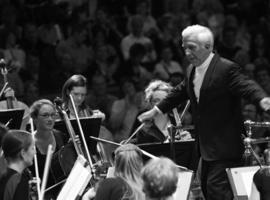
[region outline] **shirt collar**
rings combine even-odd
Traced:
[[[214,53],[211,52],[205,61],[200,65],[196,67],[196,69],[201,70],[202,70],[208,67],[211,61],[214,56]]]

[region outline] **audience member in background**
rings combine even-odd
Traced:
[[[130,47],[136,43],[142,44],[145,48],[146,52],[142,60],[143,63],[151,63],[156,61],[157,56],[152,42],[151,39],[143,35],[143,18],[138,15],[134,15],[130,20],[129,25],[130,30],[130,34],[124,37],[121,42],[121,49],[124,59],[127,60],[130,58]]]
[[[108,45],[100,45],[95,48],[95,58],[93,63],[91,66],[91,76],[96,75],[102,75],[106,77],[106,82],[107,80],[108,85],[114,85],[115,83],[114,77],[116,72],[119,67],[119,58],[116,53],[116,51],[114,55],[110,55],[111,51],[110,53],[111,50]]]
[[[7,32],[4,38],[5,42],[5,45],[3,50],[4,54],[4,58],[7,64],[10,66],[17,72],[21,69],[25,67],[25,57],[26,57],[25,53],[23,49],[19,47],[17,39],[16,34],[12,32]]]
[[[141,0],[137,2],[136,9],[136,14],[142,17],[143,21],[143,28],[142,28],[144,35],[148,36],[150,38],[155,37],[159,32],[158,26],[157,26],[155,18],[151,15],[151,5],[149,0]]]
[[[260,30],[252,35],[251,42],[251,46],[250,51],[251,61],[255,63],[268,63],[269,65],[269,55],[270,55],[268,43],[269,43],[268,37],[262,32]]]
[[[1,18],[0,37],[0,47],[3,47],[6,41],[5,40],[4,34],[8,33],[9,32],[13,32],[18,40],[22,39],[21,38],[22,33],[22,29],[18,23],[19,18],[18,17],[18,11],[11,3],[7,3],[7,2],[3,5],[1,5]]]
[[[127,77],[134,82],[136,86],[139,90],[143,90],[150,81],[152,79],[152,75],[145,67],[142,63],[143,56],[145,55],[145,47],[141,44],[135,44],[130,47],[129,52],[130,56],[128,60],[122,64],[122,65],[119,69],[117,76],[118,81],[121,82],[121,79]]]
[[[160,32],[157,39],[155,41],[156,49],[158,53],[158,55],[160,55],[162,47],[168,45],[169,45],[173,53],[173,59],[180,63],[182,60],[184,56],[184,53],[181,48],[178,47],[179,43],[179,39],[177,36],[178,28],[179,30],[178,24],[176,21],[177,17],[171,13],[166,13],[160,17],[158,21],[159,29],[160,27]]]
[[[114,101],[111,111],[109,122],[109,126],[114,135],[114,138],[115,142],[120,142],[127,139],[131,134],[134,129],[135,123],[137,119],[137,116],[143,108],[143,93],[139,91],[136,90],[135,85],[133,82],[128,79],[124,79],[122,83],[122,90],[124,95],[121,99]]]
[[[218,45],[217,48],[217,52],[224,57],[228,59],[235,60],[235,58],[236,54],[240,51],[240,47],[236,45],[236,35],[237,31],[236,27],[224,27],[223,32],[223,36],[221,41]]]
[[[35,143],[33,139],[31,134],[27,132],[19,130],[10,130],[4,137],[2,143],[3,152],[5,157],[7,161],[8,166],[7,170],[0,179],[0,199],[5,200],[29,200],[29,186],[30,176],[29,171],[25,169],[33,164],[33,160],[35,153]]]
[[[145,197],[146,200],[173,200],[173,195],[175,192],[177,188],[178,178],[178,173],[179,171],[177,167],[173,161],[167,158],[163,157],[160,158],[152,159],[144,166],[142,170],[143,190],[146,196]]]
[[[243,66],[243,73],[249,77],[247,78],[253,79],[253,81],[255,77],[254,76],[254,72],[256,67],[253,63],[249,63]]]
[[[38,95],[40,95],[38,86],[36,82],[32,80],[32,81],[30,80],[26,82],[25,83],[25,92],[24,97],[23,99],[26,104],[30,106],[31,105],[36,101],[38,100],[40,96]]]
[[[124,199],[133,200],[145,200],[144,195],[142,189],[142,182],[140,173],[143,166],[142,155],[140,149],[136,146],[132,144],[126,144],[119,147],[115,150],[115,156],[114,165],[115,169],[114,173],[114,177],[107,178],[100,182],[97,189],[96,193],[91,189],[84,195],[83,200],[88,200],[94,197],[97,200],[120,200]]]
[[[265,90],[268,95],[270,94],[270,80],[269,65],[258,65],[255,70],[254,73],[255,79],[260,86]]]
[[[107,84],[106,79],[103,75],[96,75],[92,77],[89,90],[86,99],[86,103],[93,109],[99,109],[105,114],[107,121],[110,117],[110,115],[113,102],[119,98],[117,96],[111,95]],[[118,92],[119,94],[119,91],[115,92],[117,93]]]
[[[171,74],[176,73],[183,73],[183,70],[179,63],[173,60],[172,61],[173,55],[170,46],[164,46],[161,52],[161,60],[155,66],[154,71],[153,73],[156,79],[160,79],[164,81],[169,81]]]
[[[28,21],[30,22],[25,22],[24,24],[22,38],[20,42],[20,44],[24,50],[25,50],[26,54],[31,54],[35,53],[39,55],[39,54],[41,50],[41,45],[40,40],[38,36],[38,30],[37,26],[34,22]]]
[[[75,66],[72,70],[73,72],[82,74],[87,72],[88,68],[91,63],[93,59],[93,55],[94,55],[92,48],[90,46],[86,46],[84,42],[85,42],[87,33],[85,27],[81,24],[77,24],[72,27],[72,32],[70,37],[66,40],[59,43],[56,48],[56,53],[57,57],[61,59],[62,55],[68,54],[73,57],[72,58],[73,66]]]

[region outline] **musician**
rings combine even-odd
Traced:
[[[49,145],[52,145],[52,149],[54,153],[53,156],[57,156],[56,153],[67,143],[68,137],[63,133],[59,131],[54,129],[55,120],[57,116],[56,110],[53,103],[46,99],[41,99],[36,101],[31,105],[30,109],[30,113],[34,123],[36,127],[35,136],[37,156],[39,171],[39,175],[42,177],[45,164],[47,151]],[[50,186],[55,183],[57,178],[52,176],[53,174],[50,173],[48,179],[47,185]],[[35,173],[34,168],[31,168],[31,172]],[[69,157],[72,158],[73,154]]]
[[[132,144],[126,144],[117,148],[115,152],[115,168],[114,177],[104,179],[99,185],[95,196],[95,200],[120,200],[124,199],[135,200],[145,200],[144,195],[142,189],[142,182],[140,174],[143,164],[142,158],[142,154],[138,147]],[[85,194],[83,200],[86,200],[94,197],[90,195],[91,189],[89,192]]]
[[[79,118],[83,117],[87,117],[100,118],[103,120],[105,119],[105,114],[98,110],[93,110],[86,104],[85,99],[87,95],[87,80],[83,75],[78,74],[71,76],[64,84],[62,90],[62,96],[64,107],[67,111],[68,114],[70,118],[75,118],[75,113],[73,108],[71,102],[69,95],[71,94],[73,98],[74,102]],[[101,144],[104,149],[103,156],[106,161],[110,162],[112,161],[111,154],[113,151],[113,147],[109,144]],[[111,132],[106,128],[103,126],[100,127],[99,137],[108,140],[112,141],[113,139]]]
[[[76,109],[79,117],[100,117],[105,120],[105,116],[103,113],[98,110],[93,110],[86,104],[85,99],[87,95],[87,79],[82,75],[77,74],[70,77],[64,84],[62,90],[62,98],[64,103],[64,107],[68,110],[68,114],[70,118],[75,118],[75,113],[72,106],[69,96],[71,94],[73,98]]]
[[[213,52],[214,42],[214,38],[212,33],[209,28],[199,25],[192,25],[184,29],[182,33],[182,46],[189,62],[191,63],[187,70],[187,76],[184,82],[175,87],[167,97],[155,107],[139,116],[140,121],[148,120],[152,118],[160,112],[165,113],[181,103],[190,99],[193,117],[192,115],[195,126],[196,139],[202,160],[202,171],[201,176],[202,190],[204,195],[207,200],[218,199],[232,199],[233,195],[231,188],[225,169],[242,165],[242,158],[244,147],[241,135],[244,131],[244,127],[241,112],[241,97],[248,98],[254,102],[259,104],[265,110],[270,109],[270,100],[265,92],[254,82],[241,73],[241,68],[235,63],[220,57]]]
[[[5,200],[29,200],[29,187],[28,182],[30,181],[30,177],[29,172],[25,169],[32,165],[34,156],[36,152],[34,147],[35,143],[30,133],[20,130],[10,130],[4,137],[2,143],[4,155],[7,161],[8,165],[7,171],[5,173],[0,179],[0,199]]]
[[[167,158],[163,157],[155,159],[152,159],[144,166],[142,170],[143,190],[146,196],[146,200],[169,200],[174,198],[172,196],[176,190],[178,181],[178,173],[179,171],[177,167],[173,161]]]
[[[26,127],[29,122],[30,117],[29,116],[30,111],[28,106],[23,102],[20,101],[16,99],[15,95],[15,91],[11,88],[9,87],[4,90],[4,97],[11,100],[10,103],[12,104],[10,108],[9,106],[11,105],[8,105],[7,100],[4,100],[0,101],[0,110],[6,110],[14,108],[15,109],[23,109],[24,111],[24,113],[21,126],[20,129],[25,130],[26,130]]]
[[[159,142],[164,142],[167,138],[168,140],[169,136],[168,127],[173,124],[175,125],[176,120],[174,117],[173,113],[158,113],[153,119],[153,120],[147,122],[142,131],[137,134],[137,137],[138,143]],[[169,83],[159,80],[155,80],[151,82],[150,82],[148,86],[146,87],[145,92],[145,99],[146,101],[152,108],[162,100],[166,97],[173,88]],[[181,131],[181,139],[184,140],[191,139],[191,134],[187,131]]]

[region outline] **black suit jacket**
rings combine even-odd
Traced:
[[[242,115],[241,112],[241,98],[247,98],[254,102],[258,103],[262,98],[266,96],[265,92],[253,81],[248,79],[241,72],[241,68],[236,64],[215,54],[207,70],[200,90],[200,99],[198,104],[194,93],[193,78],[195,69],[192,65],[188,67],[186,80],[177,86],[158,106],[161,111],[165,113],[184,101],[190,99],[194,124],[195,128],[196,138],[202,158],[209,161],[222,160],[232,160],[241,158],[244,150],[244,146],[242,141],[241,134],[245,133]]]

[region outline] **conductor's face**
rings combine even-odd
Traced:
[[[197,66],[201,65],[207,58],[210,55],[211,51],[209,46],[203,42],[202,41],[200,42],[196,36],[197,35],[193,35],[183,38],[182,45],[183,48],[185,53],[188,60],[192,65]]]

